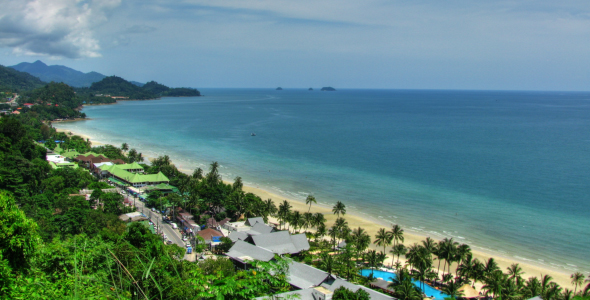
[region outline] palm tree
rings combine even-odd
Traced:
[[[295,232],[296,232],[298,227],[299,229],[302,225],[304,221],[302,214],[298,211],[295,211],[291,214],[289,223],[293,226]]]
[[[127,143],[123,143],[121,147],[121,150],[126,151],[130,148],[129,147]]]
[[[340,216],[340,214],[345,215],[346,211],[345,205],[342,202],[338,201],[334,206],[332,210],[332,211],[335,215],[336,213],[339,218]]]
[[[335,227],[336,231],[336,235],[337,237],[342,239],[346,239],[346,238],[350,232],[350,230],[348,226],[348,222],[343,218],[338,217],[340,218],[337,218],[333,226]]]
[[[392,230],[389,232],[390,236],[393,240],[393,244],[394,248],[396,246],[398,241],[404,242],[404,235],[403,237],[404,231],[399,225],[396,224],[392,226]]]
[[[540,291],[541,297],[544,299],[548,299],[545,297],[550,287],[553,278],[549,275],[544,275],[541,277],[540,286]]]
[[[457,298],[457,296],[462,296],[464,292],[460,291],[459,292],[460,285],[454,280],[450,280],[446,285],[441,288],[442,291],[446,294],[453,298]]]
[[[392,238],[390,234],[383,228],[380,228],[375,237],[375,240],[372,242],[379,246],[383,246],[384,247],[384,251],[383,251],[385,254],[385,250],[386,246],[391,245]]]
[[[426,239],[422,241],[423,246],[430,254],[434,254],[436,251],[436,247],[437,247],[436,243],[432,238],[428,237]]]
[[[268,216],[271,216],[277,213],[277,208],[272,200],[273,199],[268,199],[264,201],[263,202],[263,206],[262,208],[263,216],[266,223]]]
[[[290,214],[292,205],[287,201],[285,199],[279,206],[278,213],[278,217],[279,221],[281,224],[285,224]]]
[[[525,285],[525,288],[523,289],[525,293],[523,296],[527,298],[531,298],[537,296],[541,294],[541,285],[537,277],[530,277],[527,281]]]
[[[393,256],[397,255],[398,257],[397,261],[399,262],[400,255],[404,255],[407,253],[407,249],[403,244],[399,244],[391,248],[390,254],[391,252]],[[392,260],[392,267],[393,265],[393,258]]]
[[[321,238],[326,235],[327,232],[326,227],[324,223],[320,223],[320,225],[316,226],[315,241],[317,242],[318,239]]]
[[[369,266],[371,269],[371,273],[373,273],[373,270],[377,267],[378,267],[380,263],[379,259],[380,257],[379,252],[378,254],[376,250],[370,250],[366,253],[365,258],[366,262],[367,261]]]
[[[325,216],[321,213],[318,212],[314,214],[313,226],[317,228],[317,227],[326,222]]]
[[[311,194],[307,196],[306,201],[306,205],[309,204],[309,207],[308,212],[310,211],[312,203],[318,204],[317,203],[317,202],[316,198],[312,195]]]
[[[516,264],[511,264],[511,266],[507,268],[508,270],[509,277],[511,280],[512,278],[515,284],[517,280],[517,278],[521,277],[521,276],[524,272],[517,262]]]
[[[494,299],[497,296],[501,297],[502,293],[502,289],[505,283],[506,279],[507,276],[503,274],[500,270],[495,270],[487,275],[485,281],[485,285],[481,288],[487,292],[485,293],[492,293]]]
[[[321,256],[320,267],[326,271],[330,275],[331,275],[335,266],[335,263],[333,258],[332,255],[330,255],[326,253],[322,253]]]
[[[580,272],[577,272],[573,274],[569,277],[572,279],[571,282],[574,286],[575,285],[574,295],[576,294],[578,286],[583,284],[585,276]]]
[[[457,263],[456,271],[455,274],[457,274],[459,265],[460,265],[463,260],[467,258],[467,256],[471,254],[471,250],[469,246],[465,244],[461,244],[461,245],[457,247],[454,259]]]
[[[350,239],[351,243],[354,247],[356,254],[356,255],[357,260],[360,256],[360,253],[367,249],[370,244],[371,240],[370,241],[370,236],[363,228],[359,227],[351,231]]]
[[[313,214],[309,212],[305,212],[303,215],[304,223],[305,230],[307,231],[308,227],[312,226],[313,224],[314,218]]]

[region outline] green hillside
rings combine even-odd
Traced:
[[[0,90],[19,92],[30,90],[43,86],[45,83],[38,78],[27,73],[18,71],[11,68],[0,65]]]

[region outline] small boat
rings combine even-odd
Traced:
[[[251,133],[251,136],[256,136],[256,134],[255,133]]]

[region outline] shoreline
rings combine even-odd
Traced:
[[[492,256],[504,273],[511,264],[518,263],[524,272],[523,278],[526,279],[533,276],[539,278],[544,275],[548,274],[552,277],[554,281],[564,288],[574,288],[570,281],[570,274],[560,270],[553,269],[548,266],[539,265],[529,262],[476,249],[473,245],[469,245],[472,249],[473,259],[477,258],[484,263]],[[366,215],[362,216],[354,213],[349,206],[348,210],[344,217],[348,223],[351,229],[359,227],[364,228],[373,240],[377,231],[381,228],[390,229],[391,223]],[[283,200],[287,200],[292,206],[292,210],[298,210],[302,212],[307,212],[309,208],[303,201],[290,198],[264,189],[257,186],[248,185],[244,185],[243,189],[246,193],[250,192],[259,196],[264,200],[271,199],[278,206]],[[313,204],[310,211],[313,213],[319,212],[324,214],[327,221],[325,226],[330,227],[336,218],[328,205],[320,204]],[[408,246],[414,243],[420,243],[428,236],[413,232],[407,228],[404,228],[404,244]],[[70,132],[74,134],[90,140],[93,145],[105,145],[104,141],[99,141],[90,136],[77,133],[69,129],[55,129],[59,132]],[[182,166],[177,165],[179,171],[186,173],[191,174],[193,170],[182,169]],[[389,253],[387,258],[383,264],[390,265],[392,257]],[[370,249],[384,250],[381,248],[371,244]],[[450,269],[453,273],[457,264],[453,264]],[[439,241],[441,238],[430,236],[434,241]],[[147,161],[154,159],[149,156],[143,156]],[[481,283],[478,282],[477,287],[481,289]],[[400,262],[404,262],[406,259],[400,258]],[[225,183],[233,183],[230,181],[224,180]],[[72,120],[68,122],[78,121]]]

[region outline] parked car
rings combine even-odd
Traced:
[[[178,227],[176,223],[172,223],[172,227],[175,229],[178,229]]]

